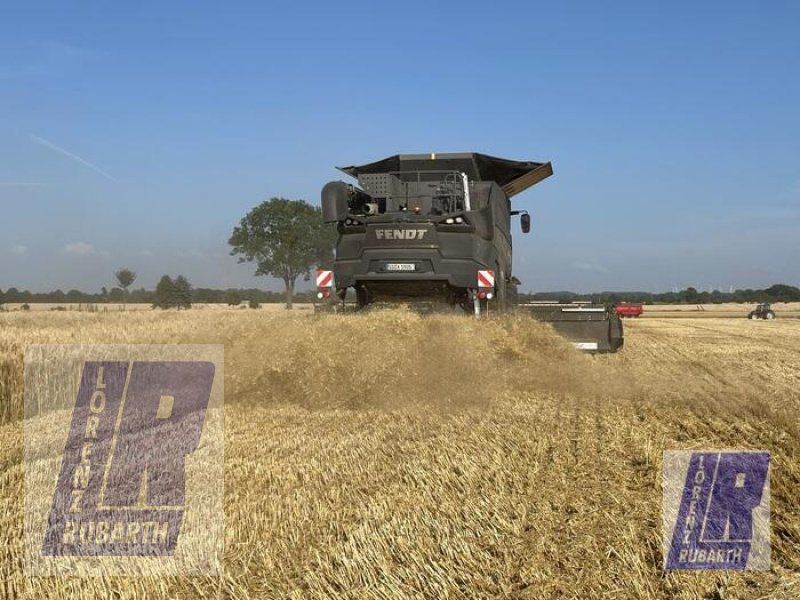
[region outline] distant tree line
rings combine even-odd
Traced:
[[[161,291],[142,288],[132,289],[126,295],[120,287],[108,289],[104,287],[98,293],[84,292],[74,289],[65,292],[60,289],[48,292],[32,292],[11,287],[5,290],[0,290],[0,303],[64,303],[85,304],[118,303],[162,305],[186,307],[186,298],[191,303],[216,303],[234,305],[242,303],[268,304],[285,303],[286,297],[284,292],[267,291],[253,288],[228,288],[224,289],[204,288],[193,288],[184,277],[182,282],[180,277],[170,278],[171,283],[160,280]],[[294,300],[301,303],[311,302],[315,292],[295,292]],[[177,291],[174,287],[178,282]]]
[[[716,290],[710,292],[706,291],[698,291],[694,286],[677,292],[654,293],[646,292],[607,292],[580,294],[567,291],[557,292],[547,292],[520,294],[520,301],[556,301],[560,302],[583,301],[591,301],[612,304],[623,302],[650,304],[714,304],[730,302],[747,303],[770,302],[787,302],[800,301],[800,288],[794,286],[782,284],[776,284],[764,289],[739,289],[729,293]]]
[[[286,299],[285,293],[249,288],[193,288],[186,278],[180,275],[174,278],[164,275],[155,290],[133,289],[126,293],[119,286],[109,290],[104,287],[97,293],[88,293],[73,289],[66,292],[61,290],[39,293],[11,288],[0,290],[0,303],[118,303],[149,304],[159,307],[187,308],[194,303],[226,304],[236,306],[242,303],[251,305],[285,303]],[[765,289],[744,289],[729,293],[716,290],[711,292],[699,291],[692,287],[676,292],[655,293],[645,292],[607,292],[580,294],[567,291],[557,292],[521,293],[520,301],[591,301],[609,303],[629,302],[648,304],[708,304],[730,302],[750,303],[765,302],[785,302],[800,301],[800,288],[782,284],[777,284]],[[304,303],[313,302],[315,291],[294,292],[295,301]]]

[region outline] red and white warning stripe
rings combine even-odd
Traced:
[[[316,284],[318,288],[328,288],[333,286],[333,271],[329,270],[316,270]]]
[[[493,288],[495,284],[495,272],[492,270],[478,270],[478,288]]]

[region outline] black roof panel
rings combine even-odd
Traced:
[[[509,160],[478,153],[432,153],[430,154],[414,154],[396,155],[368,164],[358,166],[338,167],[341,171],[354,177],[364,174],[371,174],[414,171],[455,171],[464,172],[472,181],[493,181],[502,187],[509,197],[521,192],[549,176],[553,173],[551,163]]]

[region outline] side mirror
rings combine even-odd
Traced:
[[[521,228],[522,232],[526,234],[530,232],[531,226],[531,219],[529,214],[526,212],[521,214],[520,219]]]
[[[323,221],[327,223],[339,222],[346,219],[348,212],[348,198],[349,200],[348,186],[343,181],[328,182],[323,188],[321,194],[321,202]]]

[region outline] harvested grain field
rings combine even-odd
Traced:
[[[732,303],[706,304],[663,304],[645,305],[643,317],[651,317],[664,318],[668,317],[689,318],[720,318],[724,317],[733,318],[747,318],[750,312],[756,308],[757,303]],[[771,304],[777,318],[800,318],[800,302],[780,302]]]
[[[524,319],[478,321],[450,316],[421,317],[403,312],[324,317],[261,311],[126,312],[122,313],[0,313],[0,496],[7,507],[0,515],[0,596],[35,598],[147,598],[421,597],[604,598],[800,598],[800,320],[753,321],[725,319],[647,319],[626,322],[626,346],[619,354],[594,357],[578,354],[543,325]],[[225,576],[221,578],[25,578],[22,572],[22,347],[28,343],[224,343],[226,404],[225,463]],[[663,572],[661,542],[661,463],[664,449],[760,448],[772,452],[772,569],[768,572]]]

